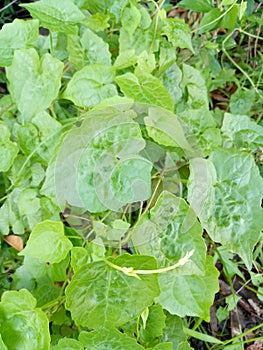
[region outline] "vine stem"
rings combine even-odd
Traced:
[[[122,267],[115,264],[106,259],[104,260],[106,264],[115,269],[122,272],[126,275],[132,277],[134,277],[139,279],[141,278],[137,275],[143,275],[156,274],[165,273],[169,271],[173,270],[184,265],[188,262],[190,257],[194,254],[194,250],[189,251],[191,252],[187,252],[185,256],[179,260],[176,264],[166,267],[158,269],[148,270],[137,270],[132,267]]]

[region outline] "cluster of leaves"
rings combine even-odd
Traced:
[[[254,106],[262,102],[262,90],[247,74],[243,75],[243,83],[236,79],[234,68],[244,69],[233,60],[226,64],[217,60],[219,50],[227,59],[234,40],[231,35],[236,31],[242,32],[243,21],[253,15],[250,2],[224,0],[215,8],[211,0],[181,1],[180,6],[205,14],[193,34],[183,19],[167,16],[170,5],[163,2],[128,0],[42,0],[24,5],[33,18],[27,21],[15,19],[12,23],[4,25],[0,33],[0,66],[4,66],[8,92],[0,99],[0,231],[3,256],[0,260],[1,274],[12,273],[12,281],[1,279],[0,326],[0,349],[181,349],[191,349],[188,338],[198,333],[188,328],[187,315],[208,322],[210,318],[210,306],[219,287],[215,259],[207,253],[207,245],[203,233],[227,251],[237,253],[250,271],[257,256],[254,247],[262,242],[262,157],[263,133],[260,110]],[[231,96],[229,110],[212,109],[209,93],[235,80],[237,91]],[[26,247],[18,254],[8,246],[14,236],[24,241]],[[226,34],[223,39],[210,33],[218,28],[225,28]],[[49,30],[46,36],[38,34],[40,27]],[[209,337],[208,341],[225,345],[218,339]]]

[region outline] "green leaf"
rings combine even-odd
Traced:
[[[41,157],[41,159],[48,163],[54,154],[55,149],[59,141],[61,133],[60,128],[61,130],[61,124],[54,118],[50,116],[47,112],[43,111],[36,114],[36,116],[32,118],[32,123],[37,129],[38,134],[41,145],[38,144],[37,150],[37,154]]]
[[[164,327],[165,329],[165,320],[166,318],[163,310],[161,305],[157,304],[149,307],[149,313],[148,317],[146,321],[146,327],[142,327],[141,326],[139,335],[140,341],[146,348],[153,347],[162,339],[163,331]]]
[[[193,211],[184,200],[164,190],[159,197],[155,205],[151,210],[149,215],[142,217],[132,232],[132,241],[140,254],[151,255],[157,259],[159,268],[170,266],[175,264],[189,252],[193,249],[194,253],[186,264],[169,272],[170,280],[174,276],[186,274],[188,275],[195,274],[203,274],[205,266],[206,247],[202,235],[202,229]]]
[[[104,65],[95,64],[86,66],[79,71],[75,73],[73,77],[68,84],[66,89],[62,95],[62,98],[68,99],[72,101],[75,105],[86,107],[84,106],[90,107],[94,106],[103,100],[117,95],[117,90],[114,84],[112,84],[114,80],[114,71],[111,67]]]
[[[154,41],[156,31],[154,24],[151,20],[151,18],[146,9],[141,7],[140,10],[142,17],[140,26],[136,29],[132,36],[123,28],[120,29],[119,42],[119,52],[127,51],[131,48],[135,50],[135,54],[138,55],[145,51],[147,52],[158,51],[158,42]]]
[[[60,340],[57,345],[51,347],[51,350],[84,350],[84,346],[78,341],[74,339],[66,338],[64,338]]]
[[[67,264],[69,259],[67,259],[58,264],[50,264],[48,265],[44,262],[36,258],[29,257],[25,257],[24,260],[23,265],[19,267],[16,271],[12,276],[13,280],[13,287],[17,289],[25,288],[29,290],[33,296],[37,299],[37,306],[40,307],[52,301],[58,297],[61,290],[54,282],[61,281],[59,277],[63,277],[62,281],[64,281],[66,277],[66,272]],[[62,271],[62,266],[65,271],[58,273],[59,267]]]
[[[208,12],[213,9],[213,5],[211,0],[194,0],[196,1],[188,0],[183,0],[179,2],[178,6],[186,8],[193,11],[200,12]]]
[[[17,145],[13,142],[12,143],[9,139],[10,134],[8,129],[4,123],[0,121],[0,131],[2,135],[0,133],[0,172],[5,172],[9,170],[13,163],[18,153],[18,149]]]
[[[71,266],[74,272],[75,273],[82,265],[86,265],[89,261],[89,257],[88,252],[85,248],[81,247],[73,247],[71,250]]]
[[[184,332],[185,320],[175,315],[171,315],[170,313],[166,312],[165,311],[166,319],[166,327],[164,328],[163,341],[170,342],[172,342],[173,347],[171,348],[174,350],[189,350],[193,349],[189,344],[187,341],[187,337],[185,333]]]
[[[136,342],[135,338],[131,338],[115,329],[110,329],[100,328],[90,332],[81,332],[79,338],[81,342],[87,349],[98,350],[104,349],[111,350],[143,350],[144,348]]]
[[[61,84],[60,81],[62,75],[63,63],[53,57],[49,54],[46,54],[40,59],[35,49],[24,49],[15,51],[12,65],[5,70],[10,84],[9,85],[10,92],[13,99],[22,115],[23,121],[29,121],[33,116],[49,107],[52,102],[57,96]]]
[[[200,71],[196,69],[189,65],[183,64],[183,70],[182,91],[186,90],[187,94],[187,103],[190,108],[195,109],[199,109],[204,108],[209,109],[209,105],[206,85],[205,80],[202,75]]]
[[[255,100],[255,91],[246,89],[247,90],[241,89],[237,89],[235,93],[231,95],[230,99],[230,103],[229,108],[230,106],[230,112],[233,114],[239,114],[244,115],[250,112],[251,109],[254,104]]]
[[[40,208],[40,199],[37,197],[38,193],[37,189],[30,188],[27,188],[23,189],[19,196],[18,203],[18,208],[21,215],[30,215],[36,213]]]
[[[142,137],[139,125],[129,116],[135,115],[129,110],[123,112],[113,107],[109,107],[90,112],[80,128],[76,128],[66,135],[58,154],[55,171],[56,177],[56,193],[58,200],[63,204],[66,200],[69,204],[85,208],[92,212],[101,212],[108,208],[113,210],[117,210],[126,203],[148,198],[150,191],[151,164],[137,155],[145,147],[145,142]],[[137,168],[144,169],[145,173],[140,173]],[[129,169],[129,175],[127,172],[127,164],[132,165]],[[139,186],[141,192],[139,194],[136,186]],[[66,179],[64,173],[68,174]],[[117,185],[121,186],[119,189]]]
[[[195,152],[195,156],[206,156],[210,154],[214,150],[221,146],[222,142],[220,131],[217,127],[212,114],[206,107],[202,107],[199,109],[185,108],[185,110],[178,113],[178,117],[183,127],[187,140]]]
[[[80,23],[85,17],[84,15],[74,3],[72,0],[65,0],[62,2],[54,0],[41,0],[36,2],[28,4],[23,4],[19,5],[22,6],[28,10],[33,18],[39,19],[41,26],[47,28],[51,31],[58,32],[63,32],[69,34],[77,34],[77,28],[76,24]]]
[[[36,300],[27,290],[23,289],[19,291],[8,291],[3,294],[0,304],[0,331],[3,341],[8,349],[35,350],[48,350],[50,342],[49,327],[49,322],[44,312],[36,307]]]
[[[225,148],[229,148],[233,147],[239,149],[246,149],[250,151],[255,152],[263,145],[263,127],[258,124],[247,116],[243,115],[234,115],[229,113],[225,113],[221,130],[223,134],[223,140]]]
[[[154,350],[173,350],[173,348],[172,343],[168,342],[170,343],[163,343],[157,344],[154,348]]]
[[[0,143],[0,172],[3,171],[8,171],[12,165],[17,155],[18,151],[17,145],[13,142],[9,141],[4,142],[6,143]]]
[[[135,65],[138,59],[138,58],[135,54],[135,50],[133,49],[128,49],[128,50],[121,52],[120,53],[117,57],[114,63],[114,68],[120,70],[121,70],[128,67],[133,66]]]
[[[191,34],[189,26],[186,24],[184,20],[177,18],[165,18],[162,22],[161,34],[166,36],[167,37],[169,42],[173,43],[174,48],[186,48],[193,52],[194,54],[194,51],[191,40]]]
[[[240,6],[241,5],[237,4],[231,8],[227,13],[225,13],[221,21],[220,22],[220,26],[229,30],[229,31],[233,31],[235,27],[238,20],[238,18]],[[241,15],[242,17],[242,14]]]
[[[69,53],[69,58],[70,62],[74,65],[77,70],[79,70],[88,65],[93,64],[100,64],[108,66],[112,65],[111,64],[111,55],[109,51],[109,45],[102,39],[97,35],[90,30],[86,29],[81,37],[74,35],[68,35],[68,42],[67,49]]]
[[[92,14],[103,13],[103,14],[107,12],[110,7],[114,4],[115,0],[84,0],[85,9],[89,10]]]
[[[210,319],[210,308],[213,303],[215,294],[219,289],[218,280],[219,274],[218,270],[214,267],[212,257],[207,256],[206,261],[206,265],[204,275],[182,275],[174,276],[173,271],[162,274],[159,275],[159,281],[161,293],[157,300],[163,307],[171,313],[181,317],[190,316],[196,316],[202,318],[208,323]]]
[[[38,40],[39,32],[38,34],[39,28],[39,24],[38,20],[33,20],[27,21],[16,19],[11,23],[5,24],[2,28],[0,32],[0,66],[7,66],[11,65],[15,50],[29,47]]]
[[[176,63],[173,63],[170,67],[166,69],[162,76],[162,81],[166,89],[167,89],[173,100],[174,104],[178,103],[182,97],[182,91],[180,87],[180,85],[182,78],[182,73]]]
[[[24,225],[22,221],[21,222],[21,218],[17,205],[18,198],[21,191],[22,190],[16,189],[14,189],[9,195],[8,197],[0,209],[0,231],[3,235],[7,235],[8,234],[10,229],[12,229],[13,233],[18,234],[20,235],[24,233]]]
[[[2,339],[1,333],[0,335],[0,349],[3,350],[8,350],[8,349],[4,343]]]
[[[26,247],[18,255],[29,256],[34,257],[46,262],[53,263],[57,263],[63,260],[71,249],[72,245],[68,238],[65,237],[64,234],[63,224],[60,222],[55,222],[46,220],[37,224],[31,233],[28,241]]]
[[[121,20],[122,27],[128,32],[130,36],[132,36],[139,25],[141,20],[141,14],[139,10],[134,6],[130,6],[132,7],[125,7],[125,8],[122,13]]]
[[[161,108],[155,107],[150,107],[148,111],[148,116],[144,118],[145,123],[148,134],[153,140],[159,144],[164,146],[175,147],[179,147],[183,149],[187,153],[192,153],[193,151],[186,138],[183,131],[182,127],[175,114],[174,114],[167,110]]]
[[[168,92],[165,88],[160,80],[150,74],[143,74],[138,77],[131,73],[127,73],[116,77],[115,79],[121,90],[126,96],[132,98],[138,102],[150,105],[156,105],[173,111],[173,102],[171,97]]]
[[[204,227],[210,236],[215,242],[219,242],[227,249],[239,254],[244,261],[247,267],[251,269],[253,248],[258,241],[262,227],[262,212],[261,205],[263,182],[253,158],[250,154],[230,149],[218,149],[212,153],[208,160],[197,158],[191,161],[189,184],[188,185],[188,199]]]
[[[210,12],[205,13],[205,14],[201,21],[199,25],[200,29],[198,32],[200,34],[207,32],[208,32],[219,27],[221,22],[220,19],[218,19],[222,14],[221,10],[218,8],[214,8],[209,11]]]
[[[156,275],[141,275],[139,279],[125,275],[123,272],[114,269],[102,261],[97,261],[81,267],[75,274],[72,280],[66,290],[66,307],[71,313],[73,320],[79,325],[86,326],[92,328],[103,326],[110,327],[119,326],[139,316],[146,307],[152,304],[153,300],[159,293],[159,289]],[[152,257],[123,254],[111,262],[119,266],[132,267],[135,269],[156,269],[156,260]]]
[[[115,194],[115,199],[123,205],[130,203],[142,201],[151,197],[151,177],[152,163],[145,159],[141,157],[137,156],[129,156],[127,157],[123,157],[118,163],[112,173],[111,182],[112,180],[112,188]]]
[[[109,27],[108,18],[109,17],[101,13],[97,13],[92,15],[86,20],[85,21],[85,26],[86,26],[90,29],[96,32],[100,32],[103,31]]]

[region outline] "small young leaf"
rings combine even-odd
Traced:
[[[49,324],[48,318],[41,309],[36,308],[36,300],[27,290],[23,289],[19,291],[8,291],[3,294],[0,304],[0,332],[3,342],[9,349],[48,350],[50,345]]]
[[[159,293],[159,289],[156,275],[141,275],[140,279],[128,276],[121,271],[114,269],[102,261],[97,261],[89,264],[78,269],[66,290],[66,307],[71,313],[73,319],[79,325],[86,326],[92,328],[103,326],[110,327],[119,326],[139,316],[144,309],[152,303],[154,299]],[[124,254],[113,260],[114,264],[123,267],[132,267],[135,269],[156,269],[156,261],[153,257],[139,256]]]
[[[74,3],[72,0],[63,0],[63,2],[55,0],[41,0],[36,2],[27,4],[21,4],[21,6],[25,7],[30,13],[33,18],[39,19],[42,26],[54,32],[63,32],[67,34],[77,34],[77,29],[76,24],[80,23],[85,17],[84,15]]]
[[[11,66],[7,68],[6,72],[10,85],[9,89],[12,97],[22,115],[23,120],[27,121],[31,120],[33,116],[49,107],[52,102],[57,96],[61,84],[60,80],[62,75],[63,63],[53,57],[49,54],[46,54],[40,59],[35,49],[24,49],[15,51],[13,61]]]
[[[31,233],[30,237],[24,250],[19,253],[19,255],[34,257],[46,262],[53,263],[57,263],[63,260],[71,249],[72,245],[68,238],[65,237],[64,234],[63,224],[60,222],[55,222],[46,220],[37,224]]]

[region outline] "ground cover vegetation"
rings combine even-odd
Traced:
[[[220,349],[261,349],[263,336],[262,216],[263,168],[262,82],[263,66],[262,44],[263,2],[251,0],[142,1],[132,0],[40,0],[24,3],[5,1],[0,13],[0,203],[0,349],[54,350],[63,349],[153,349],[157,350]]]

